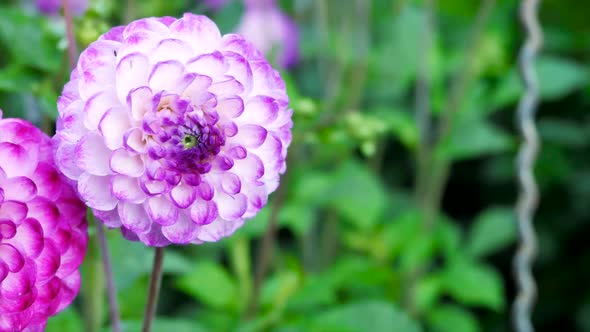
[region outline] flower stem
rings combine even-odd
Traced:
[[[162,247],[155,248],[153,266],[150,283],[149,293],[148,300],[146,305],[143,325],[142,332],[150,332],[151,330],[152,322],[155,315],[163,271],[164,248]]]
[[[263,282],[273,255],[277,224],[278,224],[278,216],[284,200],[286,193],[287,182],[285,177],[276,194],[276,198],[273,203],[267,228],[257,252],[257,262],[258,264],[255,271],[255,276],[252,293],[248,307],[247,306],[245,317],[250,318],[254,316],[258,309],[260,294]]]
[[[110,257],[103,225],[99,221],[96,224],[97,233],[102,260],[103,268],[106,279],[107,290],[109,305],[109,311],[112,329],[113,332],[121,332],[121,327],[118,307],[117,298],[116,287],[115,287]]]
[[[68,56],[70,64],[70,68],[74,68],[76,65],[78,53],[77,48],[76,41],[74,36],[73,21],[72,13],[70,5],[70,0],[62,0],[63,6],[63,10],[66,28],[66,36],[68,43]]]

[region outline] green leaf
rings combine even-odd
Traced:
[[[481,157],[485,155],[494,154],[507,151],[512,147],[512,139],[506,132],[492,124],[487,122],[483,119],[475,117],[466,117],[458,116],[457,121],[452,132],[447,139],[442,142],[438,147],[437,152],[437,157],[445,160],[456,161]]]
[[[151,273],[153,256],[153,250],[139,242],[134,242],[126,240],[117,232],[108,232],[109,250],[111,253],[113,268],[113,272],[117,281],[117,286],[121,289],[131,286],[139,277],[147,275]],[[187,273],[193,264],[186,258],[173,250],[167,250],[163,268],[165,273],[176,274]],[[123,255],[118,255],[114,253],[126,253]]]
[[[477,217],[469,233],[467,248],[467,252],[474,257],[479,257],[491,254],[513,243],[516,237],[514,215],[513,210],[507,207],[495,207],[486,210]]]
[[[467,305],[480,306],[488,308],[497,311],[501,311],[504,307],[504,293],[502,280],[498,272],[488,266],[462,258],[458,258],[450,262],[443,273],[443,282],[446,293],[460,302]]]
[[[34,72],[29,69],[23,67],[19,65],[12,64],[4,68],[0,68],[0,91],[13,92],[30,92],[32,88],[33,84],[36,80]]]
[[[437,274],[432,274],[420,279],[419,279],[416,285],[415,292],[415,305],[417,312],[421,313],[430,311],[437,303],[441,295],[442,291],[442,285],[440,276]]]
[[[381,108],[374,110],[375,113],[381,121],[385,122],[392,134],[405,146],[409,149],[414,149],[418,142],[418,130],[415,121],[411,112],[396,108],[388,108],[385,107]]]
[[[45,331],[48,332],[77,332],[85,330],[80,316],[74,307],[70,306],[70,307],[61,312],[57,315],[49,318]]]
[[[567,147],[585,147],[589,142],[587,130],[583,123],[556,118],[545,118],[540,120],[538,125],[541,138],[543,142],[549,142],[561,145]]]
[[[178,288],[190,295],[202,301],[209,306],[216,308],[223,308],[237,302],[237,287],[234,281],[226,270],[220,265],[212,261],[200,261],[192,271],[179,277],[176,284]]]
[[[3,49],[10,53],[14,62],[49,71],[54,71],[59,67],[62,53],[58,48],[55,36],[51,36],[45,30],[43,17],[30,15],[20,10],[12,9],[0,8],[0,40],[3,45],[8,45]]]
[[[392,303],[377,301],[368,301],[366,302],[359,302],[335,307],[314,317],[310,325],[309,332],[389,332],[393,331],[416,332],[422,331],[420,326]]]
[[[588,72],[585,67],[572,61],[557,57],[547,56],[539,58],[535,65],[535,67],[540,86],[540,95],[542,99],[549,100],[553,100],[558,99],[574,91],[583,87],[588,81]],[[492,99],[492,104],[497,108],[516,102],[522,94],[523,91],[522,84],[514,68],[505,77],[497,89]]]
[[[350,161],[343,164],[336,170],[331,178],[332,182],[323,199],[334,209],[347,219],[351,223],[362,229],[367,229],[374,225],[382,215],[385,209],[387,196],[383,185],[375,175],[369,171],[368,167],[356,162]]]
[[[441,305],[431,311],[428,316],[428,322],[433,332],[478,332],[481,330],[478,322],[472,313],[458,306],[446,305]]]

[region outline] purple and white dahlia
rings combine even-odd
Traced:
[[[49,317],[62,310],[73,301],[80,287],[80,276],[78,270],[86,251],[87,237],[86,209],[72,188],[58,172],[53,161],[51,139],[31,124],[21,119],[3,119],[0,111],[0,331],[42,331]]]
[[[141,241],[150,246],[161,246],[216,241],[232,233],[266,204],[268,196],[279,185],[279,175],[285,171],[287,148],[291,140],[292,123],[284,81],[253,45],[238,34],[221,35],[216,25],[206,17],[186,14],[180,19],[169,17],[140,19],[124,27],[113,28],[88,47],[82,54],[58,102],[59,111],[56,158],[59,167],[66,176],[76,181],[79,195],[107,227],[119,228],[128,239]]]

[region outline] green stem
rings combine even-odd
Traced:
[[[233,270],[238,279],[240,299],[240,306],[242,313],[245,313],[251,297],[252,291],[251,261],[250,256],[250,244],[248,238],[244,236],[240,236],[233,239],[230,243],[230,261]]]
[[[153,266],[150,283],[149,292],[148,298],[145,310],[142,332],[150,332],[152,327],[152,323],[154,318],[156,314],[156,310],[163,271],[164,247],[155,247]]]
[[[98,235],[89,237],[87,253],[83,265],[83,269],[85,273],[84,281],[82,285],[83,313],[84,315],[85,331],[92,332],[98,332],[101,330],[104,314],[105,295],[104,297],[105,281],[99,248]],[[90,226],[94,228],[97,226],[91,211],[88,211],[88,218]]]

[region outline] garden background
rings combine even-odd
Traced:
[[[164,281],[154,331],[197,332],[213,331],[340,332],[440,331],[445,332],[510,331],[510,307],[516,293],[511,264],[518,240],[514,211],[518,190],[515,174],[515,158],[520,141],[515,121],[517,101],[523,93],[515,61],[524,37],[518,21],[518,0],[460,0],[280,0],[277,5],[298,24],[300,61],[283,71],[294,113],[293,141],[289,151],[288,170],[266,208],[231,237],[215,243],[166,249]],[[535,220],[540,247],[534,271],[540,289],[533,319],[538,331],[590,331],[590,251],[587,246],[590,227],[590,20],[590,2],[575,0],[544,0],[539,8],[545,43],[535,64],[541,87],[537,118],[542,146],[535,169],[542,199]],[[0,105],[6,117],[23,117],[53,135],[57,98],[69,74],[64,23],[60,16],[46,16],[36,11],[33,1],[5,0],[0,1]],[[234,31],[244,11],[242,1],[234,0],[215,10],[198,0],[92,0],[88,12],[74,19],[76,37],[80,50],[110,28],[140,17],[203,13],[214,19],[224,34]],[[138,331],[143,317],[153,250],[123,239],[118,231],[107,232],[124,331]],[[82,291],[74,305],[49,321],[47,332],[109,331],[108,310],[98,244],[91,224],[91,241],[83,269]]]

